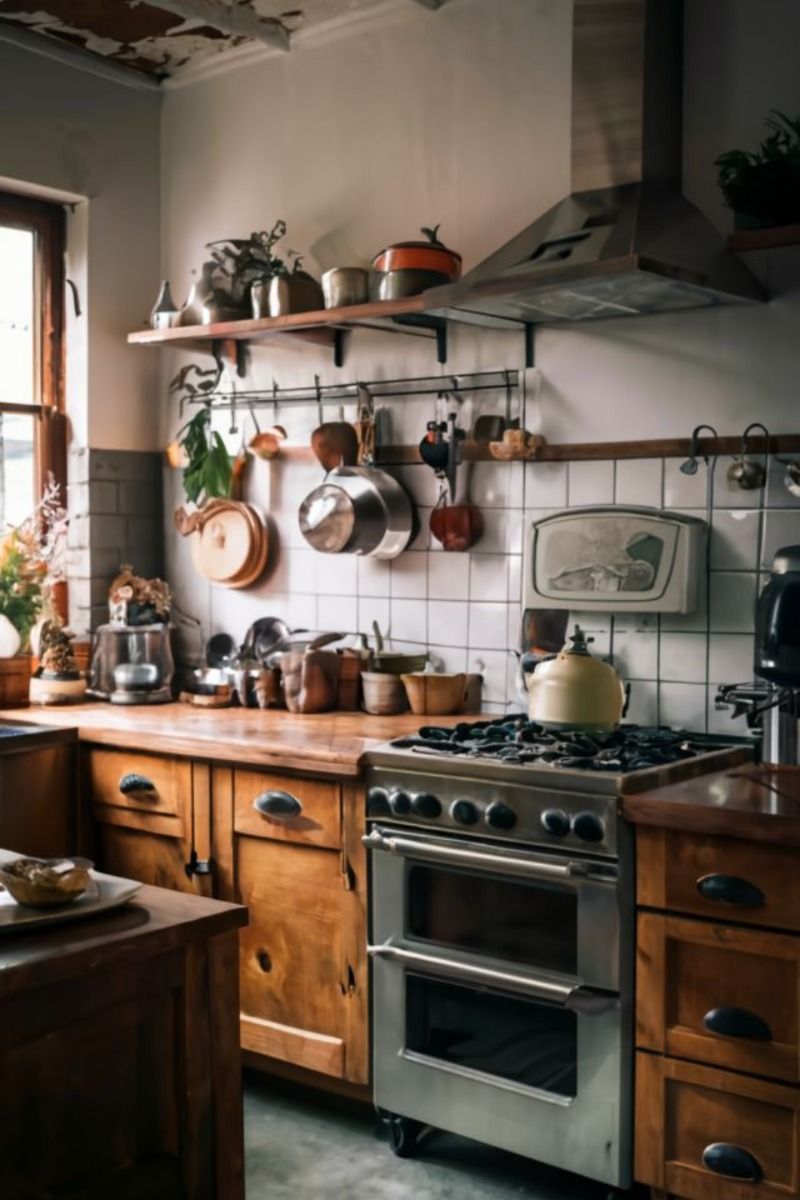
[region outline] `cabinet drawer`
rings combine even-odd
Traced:
[[[665,830],[640,827],[637,833],[637,896],[639,905],[710,917],[714,919],[795,931],[800,930],[800,875],[797,849],[723,838],[702,837]]]
[[[794,1082],[800,1081],[798,1020],[799,1016],[800,938],[649,913],[639,913],[637,937],[637,1046],[699,1062]]]
[[[88,768],[92,800],[97,804],[172,817],[182,817],[190,811],[192,791],[191,764],[189,760],[133,753],[123,750],[92,749],[88,756]]]
[[[636,1133],[635,1178],[640,1182],[690,1200],[788,1200],[799,1195],[798,1147],[800,1143],[800,1093],[795,1089],[640,1051],[636,1057]]]
[[[339,848],[341,844],[341,822],[340,785],[334,781],[309,779],[276,774],[235,770],[234,775],[234,828],[236,833],[284,841],[304,843],[331,848]]]

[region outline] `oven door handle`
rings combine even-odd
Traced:
[[[591,876],[593,882],[603,882],[616,883],[616,870],[611,867],[605,868],[608,874],[603,877],[591,875],[591,864],[574,862],[555,863],[447,845],[436,845],[395,836],[386,837],[378,830],[373,830],[361,840],[369,850],[378,850],[404,857],[412,857],[419,860],[465,867],[471,866],[487,868],[508,875],[545,879],[567,879]]]
[[[408,950],[390,943],[367,946],[370,957],[401,963],[433,974],[484,987],[493,986],[525,994],[569,1009],[581,1015],[597,1016],[619,1007],[619,996],[595,991],[577,983],[564,984],[554,980],[517,974],[493,968],[463,963],[451,959]]]

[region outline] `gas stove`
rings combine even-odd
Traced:
[[[748,761],[753,753],[747,740],[658,727],[627,725],[606,733],[547,728],[518,715],[458,724],[452,728],[430,725],[380,746],[369,753],[367,813],[370,818],[393,819],[454,834],[483,834],[509,841],[575,848],[610,857],[617,857],[617,798],[622,794],[647,790]]]

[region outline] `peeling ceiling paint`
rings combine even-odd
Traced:
[[[178,16],[159,7],[157,0],[148,3],[143,0],[0,0],[0,21],[19,29],[71,45],[156,78],[165,78],[184,65],[197,62],[242,44],[246,39],[225,33],[203,20]],[[255,17],[278,19],[290,33],[348,15],[377,7],[383,0],[287,0],[220,0],[220,8],[246,9]]]

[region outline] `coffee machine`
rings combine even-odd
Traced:
[[[717,696],[717,708],[733,706],[733,716],[746,714],[751,728],[760,727],[762,734],[762,761],[769,764],[800,765],[800,740],[797,733],[800,720],[800,544],[779,549],[772,563],[769,579],[757,601],[754,664],[755,682],[747,684],[722,685]]]
[[[174,671],[170,627],[166,624],[132,625],[110,623],[99,627],[94,634],[89,693],[114,703],[130,705],[164,703],[173,699],[171,687]]]

